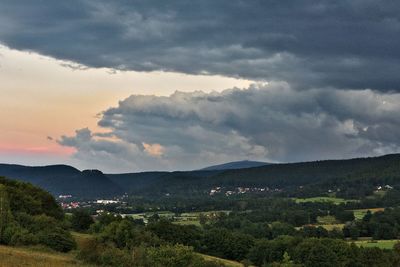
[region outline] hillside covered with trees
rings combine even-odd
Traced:
[[[53,197],[47,192],[30,184],[17,181],[8,180],[0,176],[0,243],[8,245],[36,245],[38,244],[46,246],[57,251],[67,252],[74,248],[76,244],[64,223],[64,214],[60,207]]]
[[[112,196],[125,193],[140,195],[163,195],[167,194],[188,196],[208,194],[213,187],[224,187],[227,191],[239,187],[252,187],[276,189],[284,190],[287,194],[300,195],[317,195],[328,190],[340,191],[340,195],[348,197],[357,197],[370,194],[375,186],[384,184],[395,185],[400,184],[400,154],[393,154],[379,157],[363,158],[344,160],[331,160],[299,163],[273,164],[257,167],[229,170],[158,172],[152,172],[117,174],[104,174],[100,171],[92,170],[80,171],[70,166],[60,165],[41,167],[30,167],[4,164],[0,165],[0,175],[33,183],[45,189],[54,194],[70,194],[80,197],[91,197]]]

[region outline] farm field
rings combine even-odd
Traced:
[[[182,220],[174,222],[173,222],[174,224],[183,225],[190,225],[201,226],[200,221],[198,219],[195,219],[191,220]]]
[[[356,202],[359,200],[350,200],[341,198],[331,197],[314,197],[310,198],[292,198],[294,199],[296,203],[315,202],[330,202],[338,205],[343,203],[352,202]]]
[[[341,230],[344,226],[344,224],[343,223],[339,223],[334,216],[329,215],[325,216],[321,216],[317,217],[318,224],[314,226],[321,226],[327,230],[330,231],[334,229],[338,229]]]
[[[317,219],[318,223],[321,224],[336,224],[337,222],[336,218],[334,216],[328,215],[326,216],[318,216]]]
[[[146,222],[150,217],[156,214],[161,218],[172,219],[174,220],[174,223],[182,225],[193,225],[200,226],[200,221],[199,219],[201,215],[208,216],[206,217],[214,216],[219,213],[224,213],[228,214],[231,212],[228,210],[217,210],[217,211],[195,212],[190,212],[178,214],[169,211],[149,212],[133,214],[126,214],[123,216],[128,216],[133,218],[136,219],[142,219]]]
[[[356,241],[351,241],[354,242],[357,246],[368,247],[377,247],[381,249],[393,249],[393,246],[398,242],[400,242],[400,240],[378,240],[374,241],[370,240],[358,240]]]
[[[337,229],[342,230],[345,224],[341,224],[335,223],[337,224],[328,224],[320,225],[324,228],[329,231],[331,231],[335,229]]]
[[[368,209],[359,209],[353,210],[355,218],[360,220],[361,219],[363,218],[368,211],[369,210],[372,212],[370,213],[374,213],[379,211],[383,211],[385,209],[383,208],[372,208]]]

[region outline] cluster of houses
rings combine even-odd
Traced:
[[[102,199],[98,199],[100,200],[96,200],[95,203],[98,204],[108,205],[109,204],[114,204],[121,203],[121,201],[117,200],[112,200]]]
[[[281,189],[274,188],[276,189],[271,189],[268,187],[263,188],[255,187],[236,187],[235,189],[231,190],[225,190],[221,187],[214,187],[209,191],[209,195],[212,196],[222,193],[226,195],[225,196],[235,195],[236,194],[255,193],[277,192],[279,192],[281,191]]]
[[[92,201],[79,201],[75,199],[74,199],[72,195],[59,195],[58,197],[58,201],[63,209],[68,209],[85,208],[89,208],[93,206],[101,206],[115,204],[119,204],[126,203],[124,202],[118,198],[119,199],[99,199]]]
[[[81,204],[79,202],[75,202],[71,201],[73,202],[61,202],[60,204],[63,209],[75,209],[81,207]]]
[[[393,189],[393,187],[389,185],[382,185],[384,186],[380,185],[376,187],[377,192],[378,191],[389,190]]]

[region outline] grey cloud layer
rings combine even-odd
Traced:
[[[400,139],[400,1],[351,0],[251,1],[227,0],[177,1],[133,0],[127,1],[85,0],[58,1],[2,0],[0,4],[0,42],[12,48],[33,51],[60,59],[65,59],[85,66],[145,71],[166,70],[196,74],[201,73],[231,76],[271,82],[269,86],[253,86],[246,90],[232,89],[217,93],[206,94],[201,92],[187,93],[178,92],[168,97],[144,96],[134,95],[120,102],[118,106],[104,111],[98,124],[109,133],[92,132],[88,129],[78,130],[75,136],[64,136],[59,140],[60,144],[77,148],[75,158],[89,166],[115,171],[126,170],[194,168],[209,164],[245,158],[278,161],[290,161],[374,155],[399,151]]]
[[[112,166],[122,158],[126,161],[126,168],[147,169],[191,169],[218,162],[248,158],[252,159],[278,161],[297,161],[375,155],[399,151],[400,114],[400,94],[384,94],[368,90],[331,90],[317,89],[301,91],[294,90],[286,83],[253,86],[245,90],[233,89],[211,93],[196,92],[190,93],[177,92],[168,97],[134,95],[120,102],[118,106],[104,111],[98,125],[109,130],[108,137],[115,140],[101,140],[104,135],[97,136],[86,129],[77,132],[76,136],[68,137],[64,136],[59,142],[63,145],[77,148],[77,156],[96,165],[104,164],[107,160]],[[162,155],[158,157],[148,155],[142,144],[160,144],[164,149]]]
[[[270,0],[256,1],[223,0],[181,1],[97,1],[83,0],[61,1],[23,1],[5,0],[0,3],[0,41],[13,48],[29,50],[95,67],[106,67],[147,71],[152,70],[169,70],[187,73],[205,73],[289,82],[294,86],[303,88],[318,87],[388,90],[400,90],[400,61],[400,3],[395,1],[351,0],[333,1],[329,0],[277,1]]]

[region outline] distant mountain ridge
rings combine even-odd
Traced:
[[[234,188],[243,186],[247,187],[282,188],[293,189],[305,186],[311,186],[328,189],[337,187],[359,191],[363,188],[370,190],[376,185],[387,184],[400,186],[400,154],[391,154],[378,157],[361,158],[341,160],[330,160],[296,163],[270,164],[247,168],[233,169],[225,169],[224,164],[210,167],[202,170],[192,171],[160,172],[151,172],[116,174],[105,174],[97,170],[88,170],[82,171],[66,165],[56,165],[40,167],[30,167],[18,165],[0,164],[0,175],[32,183],[45,189],[55,195],[60,194],[71,194],[77,196],[90,198],[97,197],[118,195],[126,192],[135,195],[149,195],[166,194],[191,196],[197,194],[204,194],[214,187]]]
[[[5,164],[0,164],[0,176],[4,176],[10,178],[28,182],[41,187],[55,195],[64,194],[71,194],[77,196],[97,197],[98,196],[109,196],[122,193],[123,191],[121,187],[113,182],[105,175],[101,171],[95,170],[89,170],[81,171],[73,167],[66,165],[56,165],[33,167],[19,165]]]
[[[222,164],[215,165],[207,167],[200,169],[201,170],[209,171],[210,170],[223,170],[240,169],[258,167],[268,165],[272,164],[271,163],[256,161],[242,160],[244,161],[238,161],[230,162]]]

